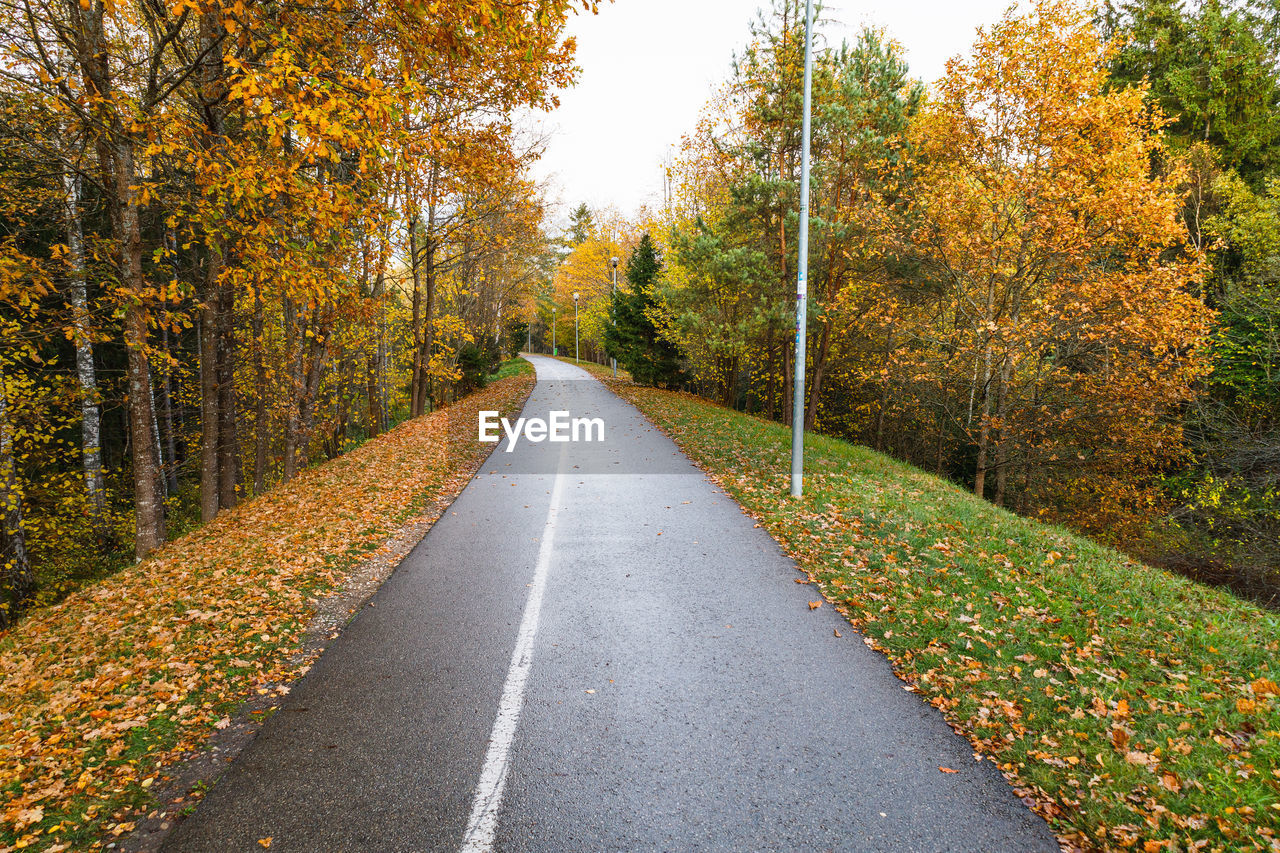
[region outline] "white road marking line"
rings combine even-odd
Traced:
[[[492,850],[498,815],[509,768],[509,754],[521,713],[526,685],[532,662],[533,651],[548,574],[565,475],[558,472],[553,486],[547,518],[542,536],[532,585],[527,601],[480,778],[475,791],[473,806],[461,847],[462,853],[488,853]]]

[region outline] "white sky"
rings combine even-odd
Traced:
[[[733,55],[746,45],[757,9],[771,5],[770,0],[619,0],[601,4],[600,14],[571,19],[570,30],[578,39],[578,65],[583,69],[577,86],[561,93],[561,109],[540,119],[540,131],[550,136],[546,153],[533,172],[550,183],[550,199],[561,204],[560,215],[583,200],[594,209],[611,205],[630,215],[644,202],[661,203],[662,165],[669,146],[694,128],[699,111],[715,84],[728,76]],[[863,24],[880,27],[904,45],[913,76],[931,83],[941,75],[946,59],[969,50],[977,27],[995,23],[1012,2],[1005,0],[828,0],[825,17],[833,22],[822,30],[831,44],[854,37]]]

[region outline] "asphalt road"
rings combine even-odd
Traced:
[[[886,661],[828,606],[809,610],[817,591],[794,582],[797,570],[776,544],[636,411],[578,368],[533,356],[540,380],[524,414],[546,418],[552,409],[605,420],[605,443],[518,443],[510,454],[503,447],[302,681],[164,849],[175,853],[259,851],[258,839],[272,837],[271,851],[821,851],[1057,851],[1045,823],[1024,807],[989,761],[975,762],[969,744],[894,677]]]

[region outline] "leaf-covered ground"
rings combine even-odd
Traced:
[[[1005,512],[942,480],[845,442],[808,436],[806,495],[800,502],[789,499],[789,429],[687,396],[610,382],[663,428],[773,535],[872,644],[886,653],[900,676],[992,761],[1069,846],[1087,849],[1280,851],[1280,702],[1277,667],[1280,618],[1231,596],[1149,568],[1083,538]]]
[[[27,617],[0,639],[0,851],[94,849],[103,839],[129,832],[169,762],[202,742],[247,697],[302,674],[297,652],[318,600],[341,586],[352,566],[425,505],[460,492],[492,447],[476,442],[476,412],[484,408],[509,413],[523,403],[534,383],[530,367],[523,362],[504,370],[504,378],[449,408],[410,422],[235,509],[165,547],[148,560]]]

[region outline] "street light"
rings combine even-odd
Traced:
[[[575,311],[575,363],[579,363],[579,322],[578,317],[579,293],[575,291],[573,295]]]
[[[802,168],[798,271],[796,309],[796,340],[792,435],[792,458],[790,492],[792,497],[801,497],[803,490],[804,405],[807,310],[807,277],[808,259],[811,110],[813,1],[806,0],[805,58],[803,110]]]
[[[612,287],[611,310],[612,324],[615,330],[615,340],[614,344],[615,350],[617,345],[616,334],[616,302],[617,280],[617,271],[619,260],[616,256],[611,258],[612,276]],[[617,378],[617,365],[616,356],[611,358],[613,377]]]
[[[553,339],[553,357],[558,355],[558,349],[556,345],[556,318],[557,308],[553,305],[553,321],[552,325]]]

